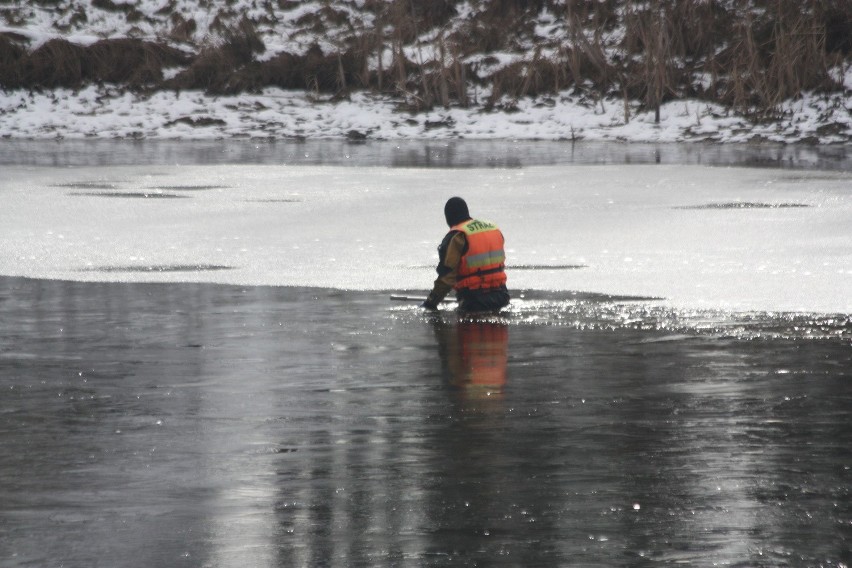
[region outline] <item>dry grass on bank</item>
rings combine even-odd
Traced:
[[[807,91],[836,91],[842,88],[833,72],[852,60],[852,1],[824,0],[804,5],[797,0],[732,0],[728,1],[654,0],[638,3],[628,0],[566,1],[544,0],[481,0],[479,16],[462,22],[455,20],[460,0],[436,0],[432,2],[365,0],[362,8],[375,13],[375,29],[353,29],[333,53],[323,53],[316,45],[303,54],[281,53],[259,60],[266,47],[254,23],[244,18],[231,25],[218,21],[222,39],[190,54],[165,45],[133,39],[103,40],[84,47],[57,38],[30,51],[22,37],[0,33],[0,88],[77,88],[88,83],[116,83],[134,89],[202,89],[212,93],[236,93],[270,86],[344,95],[356,88],[398,94],[415,110],[441,105],[470,105],[472,88],[489,95],[482,103],[489,107],[505,100],[560,92],[572,88],[593,99],[622,96],[628,120],[628,101],[639,101],[650,110],[669,100],[690,97],[719,103],[758,115],[771,115],[780,103]],[[318,12],[303,16],[297,25],[318,34],[347,25],[346,13],[328,3]],[[523,47],[536,37],[534,22],[545,9],[564,30],[558,38],[538,38],[532,51]],[[482,76],[479,61],[492,52],[525,52],[525,56]],[[183,41],[192,35],[196,23],[173,14],[170,38]],[[121,11],[128,5],[99,0],[107,9]],[[164,80],[163,69],[183,67],[178,75]],[[414,43],[428,33],[433,38],[428,45]],[[436,55],[423,59],[423,51]]]

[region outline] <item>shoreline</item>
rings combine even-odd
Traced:
[[[68,138],[64,139],[0,138],[0,166],[90,167],[133,165],[167,165],[240,164],[310,166],[443,168],[447,169],[492,168],[514,169],[537,166],[631,164],[638,165],[701,165],[713,167],[749,167],[805,170],[852,171],[852,144],[812,145],[807,144],[682,142],[658,143],[615,141],[557,141],[522,139],[439,139],[353,140],[342,138],[274,139],[140,139]]]
[[[344,139],[354,142],[412,140],[517,140],[571,142],[799,144],[807,146],[844,146],[852,144],[852,118],[848,110],[852,103],[846,93],[823,95],[811,94],[785,104],[781,119],[760,123],[712,103],[695,100],[678,100],[663,104],[659,124],[652,113],[634,109],[626,120],[622,101],[604,98],[593,105],[569,92],[514,100],[511,109],[495,110],[477,106],[466,108],[452,106],[417,112],[401,109],[396,98],[359,92],[342,99],[321,99],[308,92],[269,88],[254,94],[216,96],[197,91],[156,91],[142,94],[111,85],[37,92],[22,89],[0,91],[0,138],[9,139],[252,140]]]

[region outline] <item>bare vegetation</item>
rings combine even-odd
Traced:
[[[89,83],[105,82],[125,85],[131,88],[140,88],[157,85],[163,80],[162,68],[184,65],[190,61],[189,55],[175,48],[157,43],[131,39],[114,39],[102,40],[88,46],[80,46],[63,39],[50,40],[31,52],[24,50],[18,43],[6,36],[0,36],[0,76],[4,88],[51,88],[64,87],[77,88]]]
[[[0,35],[0,88],[77,88],[88,83],[108,82],[134,89],[202,89],[212,93],[255,91],[268,86],[305,90],[342,97],[357,89],[397,95],[410,109],[477,104],[510,108],[514,99],[572,91],[591,100],[622,98],[627,121],[632,103],[657,112],[663,102],[686,97],[716,102],[757,117],[772,117],[781,103],[807,91],[828,92],[842,90],[836,71],[852,65],[852,1],[826,0],[803,3],[798,0],[511,0],[433,0],[363,0],[358,8],[370,14],[369,25],[353,25],[342,2],[319,2],[320,9],[306,12],[294,22],[298,32],[333,37],[334,49],[314,45],[300,53],[266,53],[265,39],[276,24],[271,16],[253,20],[230,11],[224,2],[212,26],[219,39],[193,42],[197,25],[192,18],[165,8],[156,17],[168,18],[168,31],[160,43],[131,38],[104,40],[83,47],[58,38],[30,50],[25,38],[11,34]],[[145,16],[130,3],[96,0],[92,6],[142,22]],[[298,9],[300,2],[277,0],[268,12]],[[87,17],[66,5],[67,21]],[[163,69],[181,67],[178,75],[164,78]],[[18,16],[9,12],[7,22]]]

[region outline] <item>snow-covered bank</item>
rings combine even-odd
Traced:
[[[655,123],[653,113],[629,109],[626,121],[623,101],[600,101],[592,105],[569,94],[509,101],[498,111],[487,111],[480,108],[439,108],[429,112],[412,113],[399,109],[399,100],[357,92],[347,100],[320,100],[308,93],[270,88],[257,95],[210,96],[200,92],[178,92],[164,91],[144,95],[109,87],[90,87],[77,91],[62,89],[39,93],[21,90],[0,92],[0,137],[35,139],[119,138],[146,139],[211,139],[234,138],[287,139],[347,138],[352,139],[502,139],[655,142],[705,141],[731,143],[755,141],[820,144],[852,143],[852,91],[845,95],[812,95],[787,103],[784,113],[791,118],[759,125],[717,105],[696,101],[674,101],[662,106],[660,124]]]
[[[315,286],[367,290],[426,290],[434,279],[435,247],[446,230],[441,213],[445,199],[454,192],[467,198],[475,215],[496,220],[506,232],[512,288],[658,297],[676,308],[852,313],[852,199],[849,173],[684,166],[557,166],[516,169],[434,169],[208,165],[176,167],[42,168],[6,167],[0,190],[0,275],[91,281],[186,281],[265,285]]]
[[[131,2],[76,0],[9,0],[0,16],[0,137],[33,139],[74,138],[213,139],[246,138],[287,139],[512,139],[659,142],[703,141],[732,142],[766,141],[789,144],[852,144],[852,46],[849,42],[850,8],[843,3],[817,3],[804,11],[795,1],[779,2],[769,11],[759,2],[546,2],[471,0],[431,3],[349,0],[335,2],[255,0],[135,0]],[[642,38],[661,35],[660,47]]]

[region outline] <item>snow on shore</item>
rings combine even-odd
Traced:
[[[787,104],[788,120],[758,125],[719,106],[692,100],[671,102],[662,107],[660,124],[655,124],[653,114],[629,108],[627,121],[623,101],[614,100],[591,103],[565,93],[559,96],[507,101],[502,110],[486,111],[480,107],[437,109],[430,112],[412,113],[399,109],[397,100],[357,92],[347,100],[318,100],[309,93],[268,88],[261,93],[212,97],[199,92],[158,92],[144,96],[106,86],[91,86],[78,91],[64,89],[39,93],[20,90],[0,92],[0,137],[34,139],[125,138],[138,139],[216,139],[239,138],[281,139],[304,138],[406,139],[512,139],[665,142],[699,141],[726,142],[764,141],[790,143],[831,144],[852,142],[852,95],[810,96]]]

